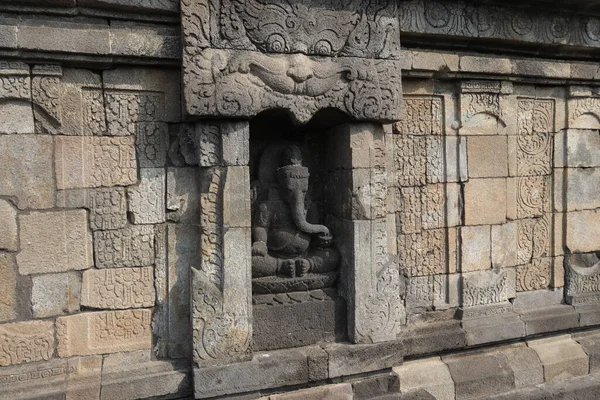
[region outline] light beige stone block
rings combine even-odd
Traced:
[[[422,389],[434,396],[438,400],[455,400],[455,387],[447,365],[438,357],[434,357],[421,360],[405,362],[402,366],[392,368],[393,372],[398,375],[400,382],[400,393],[406,393]]]
[[[27,321],[0,325],[0,367],[19,364],[48,360],[54,355],[54,325],[52,321]]]
[[[97,268],[110,268],[152,266],[156,258],[155,257],[154,227],[150,225],[132,225],[118,230],[100,231],[94,232],[95,263]]]
[[[464,191],[465,201],[465,225],[500,224],[506,221],[507,200],[506,199],[506,179],[499,178],[493,179],[472,179],[465,183]]]
[[[7,200],[0,199],[0,249],[11,251],[17,251],[18,249],[17,213],[17,211],[13,205]]]
[[[572,252],[590,252],[600,250],[600,210],[593,210],[591,211],[581,211],[571,212],[566,214],[566,247]]]
[[[487,225],[481,226],[461,227],[461,257],[461,272],[467,272],[490,269],[491,265],[490,230],[491,227]]]
[[[27,209],[31,208],[46,209],[54,206],[55,198],[55,190],[53,168],[53,140],[50,136],[38,135],[18,135],[10,136],[2,135],[0,139],[0,196],[16,196],[18,209]]]
[[[568,335],[528,341],[528,346],[536,351],[544,367],[544,378],[546,382],[556,381],[568,379],[577,376],[587,375],[589,372],[589,359],[582,347]]]
[[[455,72],[459,70],[459,57],[455,54],[451,54],[435,52],[414,51],[413,54],[413,63],[412,68],[418,70]]]
[[[81,292],[81,303],[83,306],[102,309],[121,309],[151,307],[155,305],[155,295],[153,273],[153,267],[145,267],[143,268],[119,268],[99,270],[94,269],[85,271],[83,275],[83,280]]]
[[[490,57],[484,57],[462,56],[460,59],[460,70],[467,72],[474,72],[498,74],[510,74],[512,70],[512,61],[506,58]]]
[[[554,136],[554,161],[555,167],[600,167],[600,133],[596,130],[567,129],[561,131]]]
[[[13,366],[3,368],[0,377],[0,392],[4,398],[13,400],[48,399],[81,400],[98,400],[100,396],[102,360],[102,356],[88,356],[65,359],[56,359],[24,365]]]
[[[32,299],[31,299],[33,315],[36,318],[42,318],[71,313],[78,311],[80,306],[81,276],[78,272],[70,272],[66,273],[39,275],[32,277]]]
[[[16,264],[13,255],[6,253],[0,253],[0,322],[11,320],[16,318],[16,287],[17,281]]]
[[[57,329],[58,353],[61,358],[79,355],[103,354],[148,349],[152,346],[151,310],[147,309],[134,310],[98,312],[83,313],[71,316],[59,317],[56,322]]]
[[[132,218],[133,224],[149,224],[165,222],[165,194],[166,178],[164,169],[156,168],[142,168],[140,171],[140,180],[139,185],[127,188],[128,205]]]
[[[555,210],[559,212],[564,211],[591,210],[591,209],[600,208],[600,168],[569,168],[567,169],[555,169],[554,194],[554,202]]]
[[[56,182],[59,189],[80,188],[89,188],[105,186],[123,186],[135,184],[137,180],[137,169],[136,156],[133,137],[82,137],[56,136],[55,155]]]
[[[35,134],[33,113],[31,105],[24,102],[14,102],[9,100],[8,102],[0,103],[0,114],[2,117],[0,120],[0,133],[13,134]]]
[[[492,266],[498,268],[517,265],[518,231],[518,225],[514,222],[508,222],[505,224],[492,226],[491,236],[492,258]]]
[[[516,272],[514,268],[505,268],[497,270],[487,270],[464,273],[462,275],[462,295],[463,307],[470,307],[487,305],[492,304],[504,303],[508,300],[516,297]]]
[[[33,212],[19,216],[20,232],[20,244],[21,252],[16,256],[20,274],[26,274],[58,272],[87,269],[93,265],[91,235],[88,229],[87,214],[85,210],[69,210],[67,211]]]
[[[249,168],[244,166],[231,166],[226,168],[226,173],[223,194],[223,225],[226,227],[250,227],[251,223],[250,219],[251,215],[250,206],[250,181]]]
[[[508,157],[507,136],[469,136],[467,140],[468,173],[470,178],[499,177],[503,177],[508,176]]]

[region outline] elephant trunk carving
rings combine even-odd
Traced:
[[[306,210],[304,204],[304,198],[305,196],[300,193],[291,205],[291,214],[292,218],[298,229],[305,233],[312,234],[320,234],[324,236],[329,236],[330,234],[329,230],[326,226],[318,224],[313,224],[309,223],[306,219]]]

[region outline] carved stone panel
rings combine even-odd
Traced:
[[[505,302],[505,301],[515,297],[515,283],[516,275],[514,269],[500,269],[502,270],[477,271],[463,274],[462,283],[462,303],[463,307],[469,307],[487,305]]]
[[[0,367],[19,364],[48,360],[54,355],[54,326],[52,321],[27,321],[0,325]]]
[[[359,0],[344,2],[337,0],[306,1],[301,3],[283,3],[274,1],[238,0],[184,0],[182,4],[184,35],[190,38],[186,42],[186,47],[209,46],[222,49],[252,50],[268,53],[299,53],[332,57],[347,56],[369,58],[397,58],[400,51],[400,34],[395,1],[384,0],[373,3],[366,3]]]
[[[600,252],[595,253],[579,254],[570,254],[566,256],[565,293],[567,303],[574,305],[580,305],[600,302]]]
[[[401,101],[401,81],[399,65],[393,61],[342,57],[334,59],[295,54],[291,55],[265,55],[258,52],[204,49],[192,58],[184,58],[184,96],[187,114],[198,116],[229,117],[251,117],[262,111],[270,109],[284,109],[289,111],[296,121],[304,124],[319,110],[327,108],[338,109],[359,120],[377,120],[391,122],[400,119]]]
[[[402,121],[395,125],[399,133],[406,135],[430,135],[428,134],[439,135],[443,133],[443,118],[444,112],[442,98],[429,96],[405,96],[403,103],[404,115]]]

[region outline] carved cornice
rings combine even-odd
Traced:
[[[540,46],[559,47],[561,51],[580,48],[596,49],[600,47],[600,17],[591,15],[580,15],[572,13],[575,8],[563,1],[563,6],[569,5],[569,9],[560,10],[550,7],[542,7],[540,3],[514,6],[474,3],[476,2],[436,0],[412,0],[399,3],[400,23],[402,35],[409,39],[424,42],[429,37],[439,45],[440,36],[453,40],[460,39],[464,42],[464,38],[478,39],[483,43],[492,43],[542,47]],[[468,41],[470,48],[477,46],[478,41]]]

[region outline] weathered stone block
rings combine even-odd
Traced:
[[[107,231],[100,231],[94,232],[94,242],[96,267],[101,268],[136,267],[143,266],[149,266],[153,264],[155,255],[154,230],[152,226],[146,225],[130,226],[123,229]]]
[[[330,344],[323,347],[329,356],[329,377],[332,378],[357,374],[385,369],[402,364],[404,353],[404,347],[401,341],[390,341],[374,344],[361,344],[357,345],[347,344]]]
[[[303,346],[324,342],[332,342],[344,338],[346,329],[346,309],[344,300],[319,293],[313,293],[314,296],[324,296],[320,299],[312,296],[308,293],[281,293],[283,294],[253,296],[253,350],[260,351]]]
[[[490,269],[491,265],[491,242],[490,237],[491,227],[487,225],[478,226],[464,227],[460,228],[461,236],[461,253],[462,255],[460,268],[462,272],[469,272]]]
[[[0,322],[11,320],[16,318],[17,313],[16,308],[16,297],[17,279],[16,264],[13,255],[6,253],[0,253],[0,275],[2,278],[0,281],[0,293],[3,293],[0,297]]]
[[[87,269],[93,265],[91,236],[88,230],[87,215],[86,210],[68,210],[68,211],[35,212],[19,215],[20,235],[20,245],[21,251],[17,256],[17,261],[21,275],[56,272]]]
[[[524,292],[519,292],[513,303],[514,310],[519,313],[524,313],[561,305],[564,297],[563,289],[549,290],[547,289],[543,290],[539,290]]]
[[[451,376],[454,382],[456,391],[456,397],[462,399],[486,398],[494,394],[505,392],[511,390],[515,387],[514,374],[506,358],[501,354],[467,354],[463,355],[442,357],[442,361],[447,364]]]
[[[556,134],[554,138],[554,163],[555,167],[600,167],[600,133],[596,130],[589,130],[570,129],[563,130]]]
[[[455,54],[432,52],[415,51],[413,54],[413,61],[412,68],[417,70],[440,71],[450,71],[454,72],[458,71],[459,63],[459,57]]]
[[[328,385],[308,389],[300,390],[284,394],[277,394],[269,397],[270,400],[302,400],[306,399],[325,400],[354,400],[354,395],[352,385],[348,383],[342,383],[340,384]]]
[[[124,268],[97,270],[89,270],[84,272],[81,293],[81,303],[83,306],[102,309],[120,309],[150,307],[154,306],[155,302],[155,295],[153,273],[153,267],[145,267],[141,268]]]
[[[220,124],[221,136],[221,158],[224,165],[229,166],[245,166],[249,164],[250,158],[250,148],[249,143],[250,137],[249,124],[247,121],[237,122],[229,121],[231,122],[223,122]]]
[[[507,136],[470,136],[467,140],[468,174],[470,178],[504,177],[508,176],[508,157]]]
[[[573,339],[578,342],[588,356],[590,364],[590,369],[589,373],[594,374],[600,372],[600,334],[597,330],[593,330],[588,332],[576,333],[572,335]]]
[[[512,70],[512,61],[506,58],[461,56],[460,59],[460,71],[475,72],[492,73],[496,74],[500,73],[505,74],[510,74]]]
[[[155,24],[143,24],[139,23],[123,22],[117,20],[110,23],[110,34],[111,54],[127,56],[163,58],[175,59],[179,56],[180,48],[180,31],[174,27]]]
[[[200,234],[198,226],[192,225],[177,225],[169,224],[167,228],[167,261],[166,282],[162,283],[167,286],[167,297],[166,302],[169,310],[166,323],[168,327],[169,338],[171,342],[169,351],[172,357],[184,357],[189,356],[192,329],[190,325],[190,267],[195,268],[200,262],[201,247],[199,238]],[[158,277],[156,284],[160,284]]]
[[[70,53],[99,54],[110,54],[109,27],[106,21],[93,20],[73,21],[67,17],[58,21],[30,19],[22,22],[19,26],[18,38],[18,47],[24,49],[40,51],[54,51]]]
[[[434,357],[416,361],[405,362],[402,366],[393,368],[393,371],[399,376],[400,386],[400,392],[405,393],[422,389],[434,396],[438,400],[455,400],[455,386],[451,376],[447,365],[438,357]]]
[[[452,307],[456,307],[460,304],[458,300],[459,294],[458,284],[459,278],[459,274],[450,274],[448,275],[439,275],[408,278],[406,294],[406,309],[410,312],[422,312],[428,310],[442,310]]]
[[[552,193],[551,178],[548,176],[529,176],[525,177],[507,178],[507,218],[511,220],[541,216],[547,213],[551,212],[551,203]]]
[[[0,367],[19,364],[48,360],[54,355],[54,323],[51,321],[28,321],[0,325]]]
[[[0,113],[2,113],[3,117],[0,121],[0,133],[7,134],[31,134],[35,133],[33,114],[32,109],[30,104],[23,102],[10,101],[0,104]]]
[[[510,221],[502,225],[495,225],[491,227],[491,247],[492,267],[497,268],[508,267],[517,265],[517,247],[518,227],[516,223]]]
[[[26,209],[30,208],[43,209],[54,207],[55,187],[53,173],[53,149],[53,139],[48,136],[18,135],[14,136],[0,136],[0,195],[7,196],[16,196],[18,209]]]
[[[580,211],[568,213],[566,217],[566,247],[572,252],[576,253],[580,252],[583,253],[597,251],[600,247],[600,210],[592,211]]]
[[[33,315],[36,318],[42,318],[70,313],[78,311],[80,306],[81,276],[78,272],[69,272],[67,273],[38,275],[32,277],[32,296],[31,300]]]
[[[199,181],[200,177],[196,168],[167,168],[167,189],[166,198],[167,218],[169,221],[193,224],[198,224],[200,216],[200,202],[199,198],[200,194]]]
[[[492,179],[472,179],[465,183],[464,189],[465,213],[465,225],[501,224],[506,221],[506,212],[507,208],[506,199],[506,179],[500,178]]]
[[[549,332],[564,331],[579,327],[579,314],[574,307],[565,305],[551,307],[547,306],[542,310],[535,311],[527,313],[521,315],[521,319],[525,322],[526,330],[528,336]]]
[[[406,356],[410,356],[427,354],[463,348],[466,346],[466,340],[465,333],[462,329],[458,321],[444,321],[440,322],[412,326],[402,332],[401,336],[406,350]]]
[[[165,170],[157,168],[142,168],[140,171],[140,180],[137,186],[127,188],[128,206],[134,224],[147,224],[160,223],[165,221]]]
[[[128,125],[135,121],[156,122],[179,122],[181,118],[181,106],[179,86],[172,84],[180,81],[179,71],[162,69],[142,68],[123,67],[105,71],[103,75],[104,86],[107,91],[119,96],[126,107],[135,106],[136,111],[128,116],[117,117],[114,121],[120,124],[124,123]],[[141,101],[146,105],[153,104],[151,108],[144,107],[140,108],[136,105]],[[146,102],[151,99],[155,99],[157,101]]]
[[[555,210],[559,212],[585,210],[600,208],[600,168],[571,168],[567,169],[556,169],[554,176],[554,184],[556,189],[554,191],[554,204]]]
[[[543,383],[544,382],[543,367],[541,362],[535,351],[524,344],[518,344],[512,345],[503,346],[497,349],[498,352],[506,357],[509,365],[513,372],[515,381],[515,387],[518,388],[527,387]]]
[[[410,276],[414,276],[437,275],[445,273],[451,273],[456,271],[457,237],[455,229],[446,230],[442,229],[434,229],[406,235],[398,235],[398,243],[397,245],[400,262],[408,271]]]
[[[521,338],[526,336],[525,324],[516,313],[503,311],[510,308],[510,303],[506,303],[502,305],[492,305],[477,307],[464,310],[465,315],[479,313],[482,317],[469,319],[463,319],[462,324],[466,336],[467,344],[472,346]]]
[[[102,188],[89,191],[88,199],[86,202],[90,210],[89,221],[90,219],[90,226],[92,230],[105,230],[120,229],[125,227],[127,222],[126,210],[126,202],[125,191],[121,188]]]
[[[138,122],[135,127],[135,144],[137,153],[139,168],[164,168],[166,164],[168,144],[168,128],[166,123],[152,122]]]
[[[304,384],[308,382],[308,368],[306,356],[296,350],[281,350],[275,352],[255,354],[251,361],[236,363],[222,366],[194,369],[195,398],[204,398],[272,388]]]
[[[57,136],[55,140],[55,156],[56,180],[58,189],[81,188],[88,188],[106,186],[123,186],[135,184],[137,180],[137,168],[134,141],[134,137],[75,137]]]
[[[66,359],[56,359],[24,365],[8,367],[3,368],[0,380],[0,392],[7,398],[18,400],[43,399],[57,399],[74,400],[83,399],[88,400],[99,399],[102,363],[102,356],[89,356]]]
[[[13,205],[7,200],[0,199],[0,225],[3,229],[0,229],[0,249],[11,251],[17,251],[18,249],[17,213],[17,211]]]
[[[237,227],[250,227],[251,223],[250,194],[250,181],[249,168],[246,166],[231,166],[226,168],[225,183],[224,181],[222,210],[223,226],[228,228]]]
[[[467,151],[466,147],[467,139],[463,137],[453,136],[431,136],[426,138],[427,148],[427,158],[426,171],[428,183],[449,182],[461,182],[466,181],[468,177],[467,170]]]
[[[178,395],[184,396],[190,392],[190,384],[189,367],[185,360],[171,361],[164,361],[152,360],[151,350],[142,350],[133,352],[112,354],[104,356],[102,383],[102,394],[99,400],[132,400],[160,396]]]
[[[390,374],[370,376],[363,380],[353,382],[352,387],[354,391],[354,400],[367,400],[394,393],[398,393],[400,389],[400,382],[397,373],[392,372]]]
[[[536,351],[544,367],[544,378],[546,382],[568,379],[577,376],[585,375],[589,373],[589,359],[581,346],[568,335],[553,337],[545,339],[540,339],[528,341],[528,346]]]
[[[86,313],[57,318],[56,325],[59,356],[64,358],[79,355],[103,354],[146,349],[150,349],[152,345],[151,310],[147,309],[136,310],[114,311]]]
[[[516,274],[514,269],[502,269],[498,270],[492,270],[463,273],[462,278],[462,291],[463,307],[468,307],[485,305],[497,303],[501,303],[516,296],[515,285]]]

